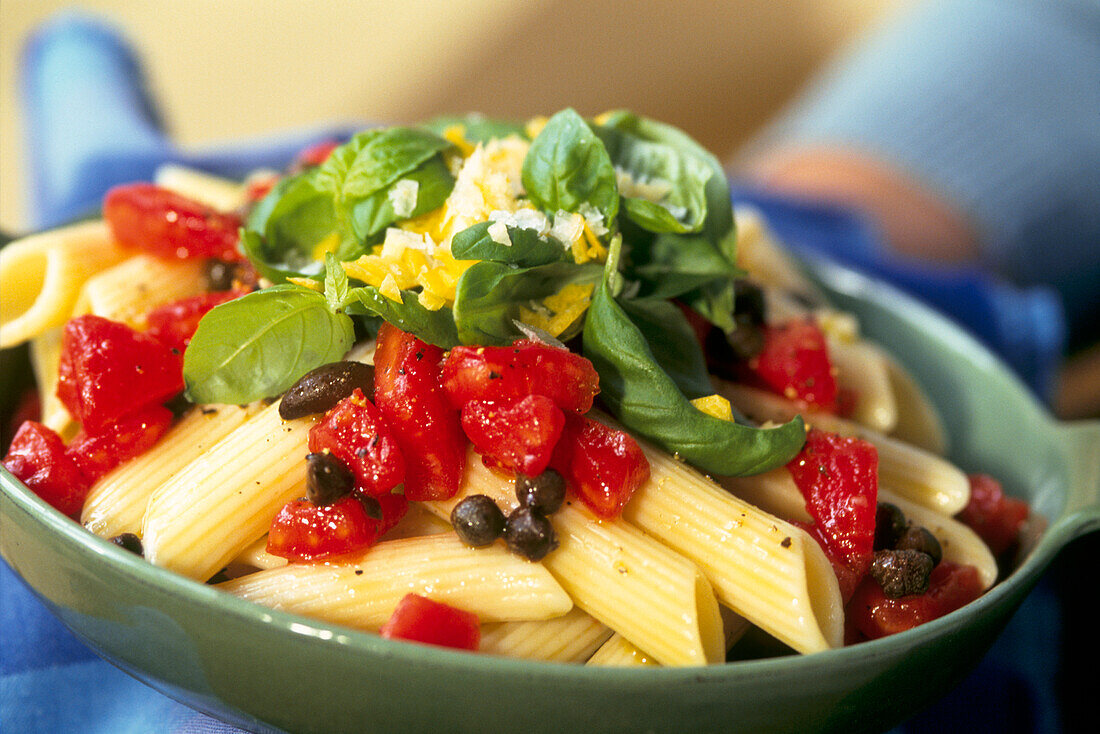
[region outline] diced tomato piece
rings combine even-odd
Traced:
[[[72,458],[66,452],[64,443],[57,433],[38,422],[28,421],[22,424],[14,437],[8,453],[2,463],[10,472],[50,505],[67,515],[72,515],[80,511],[90,486]]]
[[[551,399],[540,395],[530,395],[515,403],[501,403],[489,401],[469,401],[462,410],[462,426],[477,452],[490,457],[501,468],[533,477],[542,473],[546,468],[565,424],[565,416]]]
[[[453,405],[460,408],[472,400],[512,402],[533,394],[550,398],[563,410],[584,413],[589,410],[598,391],[598,375],[590,361],[566,349],[531,340],[521,340],[508,347],[457,347],[451,350],[443,365],[442,377],[445,390]]]
[[[374,544],[384,531],[387,505],[383,505],[383,519],[379,520],[370,517],[357,497],[349,496],[331,505],[318,506],[304,499],[289,501],[273,519],[268,536],[267,551],[295,563],[320,560],[368,548]],[[398,516],[392,520],[394,525],[403,513]]]
[[[762,352],[748,362],[748,370],[769,389],[793,400],[802,400],[810,407],[831,411],[837,407],[838,390],[833,367],[828,352],[825,337],[819,326],[811,319],[794,319],[782,325],[763,327],[764,344]]]
[[[279,180],[279,176],[275,174],[270,174],[266,175],[261,175],[250,178],[246,183],[246,199],[250,202],[254,203],[260,201],[272,190]]]
[[[231,290],[205,293],[167,303],[157,307],[146,315],[147,333],[180,353],[184,352],[194,334],[202,317],[216,306],[244,295],[243,291]]]
[[[405,497],[419,501],[447,499],[454,496],[460,488],[466,462],[466,441],[460,425],[458,412],[450,405],[440,385],[440,366],[444,351],[384,322],[378,334],[375,356],[375,400],[378,408],[393,431],[405,460]]]
[[[242,221],[236,214],[221,212],[162,187],[147,183],[136,183],[116,187],[108,191],[104,200],[103,215],[117,242],[124,247],[139,249],[161,258],[170,259],[215,258],[231,262],[242,260],[244,256],[238,251],[239,231]]]
[[[407,513],[410,501],[402,494],[389,493],[376,498],[380,505],[382,516],[378,526],[378,536],[380,537],[396,526]]]
[[[405,461],[393,432],[377,408],[356,388],[351,396],[343,399],[327,412],[322,419],[310,429],[308,443],[311,452],[328,451],[345,463],[356,477],[356,487],[366,495],[377,497],[390,492],[405,479]]]
[[[635,491],[648,480],[650,473],[648,461],[636,441],[625,432],[611,428],[592,419],[572,413],[566,413],[564,428],[549,464],[566,478],[567,485],[599,518],[612,519],[618,516]]]
[[[1017,544],[1021,526],[1029,516],[1029,508],[1025,502],[1005,495],[1001,484],[990,475],[976,474],[969,477],[971,490],[970,498],[967,506],[958,514],[957,518],[976,532],[989,547],[995,556],[1000,556]]]
[[[977,569],[971,566],[942,561],[931,573],[929,590],[923,594],[906,596],[895,599],[887,598],[878,583],[870,576],[864,577],[847,608],[847,613],[853,626],[868,639],[875,639],[907,630],[950,613],[981,596],[983,589]]]
[[[39,421],[41,417],[41,402],[38,390],[34,387],[28,387],[22,392],[7,421],[0,425],[0,452],[6,452],[15,434],[25,421]]]
[[[153,446],[169,428],[173,419],[173,413],[163,406],[153,405],[122,417],[94,435],[82,431],[70,442],[67,451],[89,482],[93,484],[115,467],[142,454]]]
[[[399,602],[390,618],[381,629],[380,636],[389,639],[396,639],[473,651],[477,651],[480,644],[480,629],[477,615],[419,595],[409,593]]]
[[[873,445],[859,439],[845,437],[811,428],[803,449],[787,466],[804,498],[808,512],[814,519],[815,537],[821,541],[828,555],[837,559],[860,577],[866,572],[872,559],[877,497],[877,451]]]
[[[294,170],[322,165],[328,159],[335,148],[339,146],[339,142],[335,140],[326,140],[309,146],[298,153],[291,167]]]
[[[184,389],[181,357],[152,336],[137,332],[125,325],[97,316],[87,315],[71,319],[64,328],[59,368],[58,397],[88,433],[99,433],[118,418],[151,405],[159,404]]]

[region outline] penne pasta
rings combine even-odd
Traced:
[[[835,368],[838,386],[854,396],[850,419],[879,433],[889,434],[897,427],[899,412],[886,359],[879,348],[867,341],[846,342],[838,340],[830,340],[828,346],[829,354]]]
[[[920,387],[908,372],[888,353],[882,352],[886,365],[891,388],[898,404],[898,421],[891,435],[897,439],[938,455],[943,455],[947,452],[948,444],[946,432],[939,414],[929,401]]]
[[[566,663],[583,663],[613,635],[612,630],[577,607],[563,616],[545,621],[506,622],[482,625],[480,651],[493,654],[516,658]]]
[[[385,534],[384,539],[389,540],[430,535],[452,531],[451,525],[428,510],[418,503],[411,502],[405,515],[394,527]]]
[[[127,253],[115,244],[108,228],[103,221],[93,221],[27,237],[7,245],[0,256],[0,280],[3,284],[3,298],[0,302],[0,349],[14,346],[61,325],[71,316],[82,286],[89,277],[127,257]]]
[[[305,493],[307,434],[314,421],[308,419],[282,421],[276,402],[248,420],[181,469],[154,491],[143,518],[142,537],[147,560],[194,579],[206,581],[268,530],[272,518],[285,503]]]
[[[61,326],[43,332],[31,340],[29,346],[31,364],[38,387],[41,422],[67,440],[75,435],[79,427],[57,395],[62,336],[63,330]]]
[[[143,519],[151,496],[156,488],[166,483],[177,473],[242,424],[250,416],[257,412],[258,406],[249,407],[231,406],[206,406],[193,409],[169,430],[153,450],[121,465],[97,482],[86,499],[81,516],[82,523],[95,534],[108,538],[126,532],[140,534]]]
[[[737,265],[749,273],[750,277],[764,285],[771,286],[797,295],[814,304],[823,304],[825,299],[818,289],[802,274],[802,270],[778,243],[758,210],[744,205],[736,207],[734,215],[737,225]]]
[[[579,502],[568,501],[552,520],[561,545],[541,561],[582,609],[639,646],[665,665],[702,665],[723,660],[721,622],[713,589],[694,564],[623,521],[600,521]],[[469,452],[464,485],[459,495],[451,500],[424,504],[442,517],[449,517],[450,509],[465,496],[484,493],[506,509],[516,506],[512,480],[486,468],[475,453]]]
[[[329,563],[297,563],[258,572],[219,584],[217,588],[269,607],[366,630],[378,630],[406,594],[417,593],[473,613],[486,622],[551,619],[567,613],[572,607],[571,599],[543,566],[518,558],[499,545],[475,550],[462,544],[453,533],[381,542],[365,552]]]
[[[639,489],[623,511],[623,518],[695,562],[708,578],[721,602],[796,650],[804,653],[840,646],[843,642],[843,610],[835,574],[819,546],[803,531],[735,497],[678,460],[641,443],[650,464],[650,480]]]
[[[616,632],[587,660],[586,665],[610,667],[655,667],[660,665]],[[727,651],[742,638],[751,626],[749,622],[722,604],[720,610],[724,627],[724,634]]]
[[[285,566],[289,562],[285,559],[267,552],[267,538],[266,534],[251,544],[234,559],[231,565],[261,570]]]
[[[170,261],[140,253],[87,279],[74,308],[73,315],[93,314],[124,323],[135,328],[143,328],[145,314],[156,306],[203,292],[203,264],[198,259]]]
[[[239,182],[223,178],[188,167],[176,164],[164,164],[157,168],[154,177],[155,182],[162,187],[170,189],[183,196],[224,212],[237,210],[247,203],[247,188]]]
[[[963,472],[945,459],[831,414],[801,411],[795,403],[784,398],[755,388],[723,381],[716,381],[716,389],[735,408],[754,420],[784,422],[801,412],[807,423],[824,430],[848,436],[857,436],[875,445],[878,451],[880,484],[915,502],[932,508],[946,515],[954,515],[966,506],[969,499],[970,487],[968,478]]]

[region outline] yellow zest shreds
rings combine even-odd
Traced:
[[[335,253],[340,244],[340,235],[336,232],[332,232],[315,245],[312,255],[315,260],[324,261],[326,253],[330,252]]]
[[[702,412],[707,414],[713,417],[732,422],[734,420],[731,406],[729,401],[723,396],[716,394],[695,399],[691,401],[692,405]]]
[[[400,290],[392,274],[387,273],[382,282],[378,285],[378,289],[381,294],[389,299],[398,303],[403,303]]]
[[[594,284],[569,284],[556,294],[548,297],[538,304],[529,309],[524,307],[520,308],[521,320],[527,324],[543,330],[556,337],[560,335],[583,316],[589,305],[594,288]]]
[[[466,158],[474,151],[475,147],[465,136],[466,129],[464,125],[459,124],[455,124],[446,128],[442,133],[442,137],[453,144],[459,151],[462,157]]]
[[[537,116],[532,118],[525,123],[525,133],[530,140],[534,140],[542,131],[549,119],[547,116]]]
[[[311,278],[301,277],[287,277],[287,282],[319,292],[324,292],[324,284]]]
[[[385,242],[372,253],[342,264],[347,276],[376,287],[391,300],[401,301],[399,291],[421,287],[420,303],[431,311],[453,304],[458,279],[475,261],[457,261],[449,251],[435,244],[430,237],[412,232],[390,228],[387,232]]]
[[[607,258],[608,252],[606,246],[602,244],[594,233],[588,221],[586,221],[583,230],[583,238],[573,243],[573,252],[576,262],[583,263],[591,261],[598,262],[605,262]]]

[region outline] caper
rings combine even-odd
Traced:
[[[543,515],[526,507],[518,507],[509,515],[505,524],[504,538],[510,551],[532,561],[539,561],[558,546],[558,541],[550,521]]]
[[[902,534],[894,547],[898,550],[915,550],[926,554],[932,558],[934,565],[938,565],[942,559],[943,555],[942,548],[938,540],[932,533],[922,526],[909,525]]]
[[[766,313],[766,304],[763,290],[755,282],[745,279],[737,279],[734,283],[734,314],[743,318],[746,323],[758,327],[764,325]]]
[[[489,545],[503,534],[505,526],[505,518],[497,504],[487,495],[471,495],[456,504],[452,510],[450,519],[456,533],[462,542],[473,547],[481,547]]]
[[[898,541],[907,528],[907,522],[902,510],[895,505],[885,502],[878,502],[876,511],[875,530],[873,545],[873,550],[895,549]]]
[[[928,590],[931,573],[934,565],[931,557],[924,553],[914,550],[883,550],[874,552],[874,558],[869,573],[881,587],[885,595],[889,598],[895,599],[905,596],[924,593]]]
[[[355,481],[355,476],[343,461],[328,452],[307,454],[307,497],[314,506],[325,506],[330,505],[345,497],[352,491]]]
[[[238,269],[236,264],[214,258],[210,258],[204,264],[203,280],[207,291],[226,291],[232,288]]]
[[[327,411],[358,388],[370,399],[373,395],[374,368],[367,364],[351,361],[342,361],[323,365],[307,373],[285,393],[279,407],[280,415],[285,421]]]
[[[138,556],[143,556],[143,545],[140,537],[131,532],[125,532],[110,538],[110,542]]]
[[[520,474],[515,477],[515,493],[520,504],[544,515],[550,515],[559,510],[565,498],[566,486],[564,478],[555,469],[549,468],[535,477],[530,477]]]

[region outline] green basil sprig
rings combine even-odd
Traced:
[[[472,143],[486,143],[494,139],[501,139],[514,134],[522,139],[527,139],[524,125],[513,121],[491,118],[475,113],[463,115],[448,115],[438,116],[423,123],[421,127],[441,136],[447,129],[457,125],[463,129],[463,136]]]
[[[451,253],[458,260],[487,260],[515,265],[521,267],[529,267],[551,263],[572,261],[571,253],[561,242],[550,236],[540,236],[535,230],[509,226],[505,227],[512,245],[505,245],[493,239],[488,232],[492,222],[480,222],[458,233],[452,238]]]
[[[348,316],[331,310],[322,294],[302,287],[285,284],[252,293],[215,307],[203,317],[185,353],[183,372],[187,397],[191,402],[241,404],[281,394],[311,369],[342,358],[354,341],[353,323]]]
[[[759,429],[716,418],[696,409],[682,391],[681,384],[697,392],[703,389],[701,377],[673,379],[658,361],[655,350],[667,358],[670,348],[657,346],[664,335],[652,329],[654,312],[647,312],[643,331],[613,297],[613,289],[622,277],[617,271],[621,243],[614,239],[602,280],[596,288],[583,330],[584,355],[592,361],[600,377],[600,397],[622,424],[635,433],[646,437],[705,472],[721,475],[745,475],[759,473],[786,464],[797,454],[805,441],[805,428],[800,416],[777,428]],[[680,371],[690,366],[681,362]]]
[[[444,307],[435,311],[425,308],[419,301],[419,294],[413,291],[400,290],[401,302],[394,301],[372,286],[360,286],[349,290],[348,298],[353,300],[345,309],[348,314],[355,316],[374,316],[379,317],[405,331],[413,334],[423,341],[448,349],[461,344],[455,325],[455,317],[451,309]]]
[[[551,117],[529,148],[522,166],[522,182],[531,201],[544,212],[552,215],[558,211],[581,212],[588,205],[603,215],[605,224],[610,227],[619,208],[619,194],[614,167],[605,147],[578,113],[571,109],[565,109]]]

